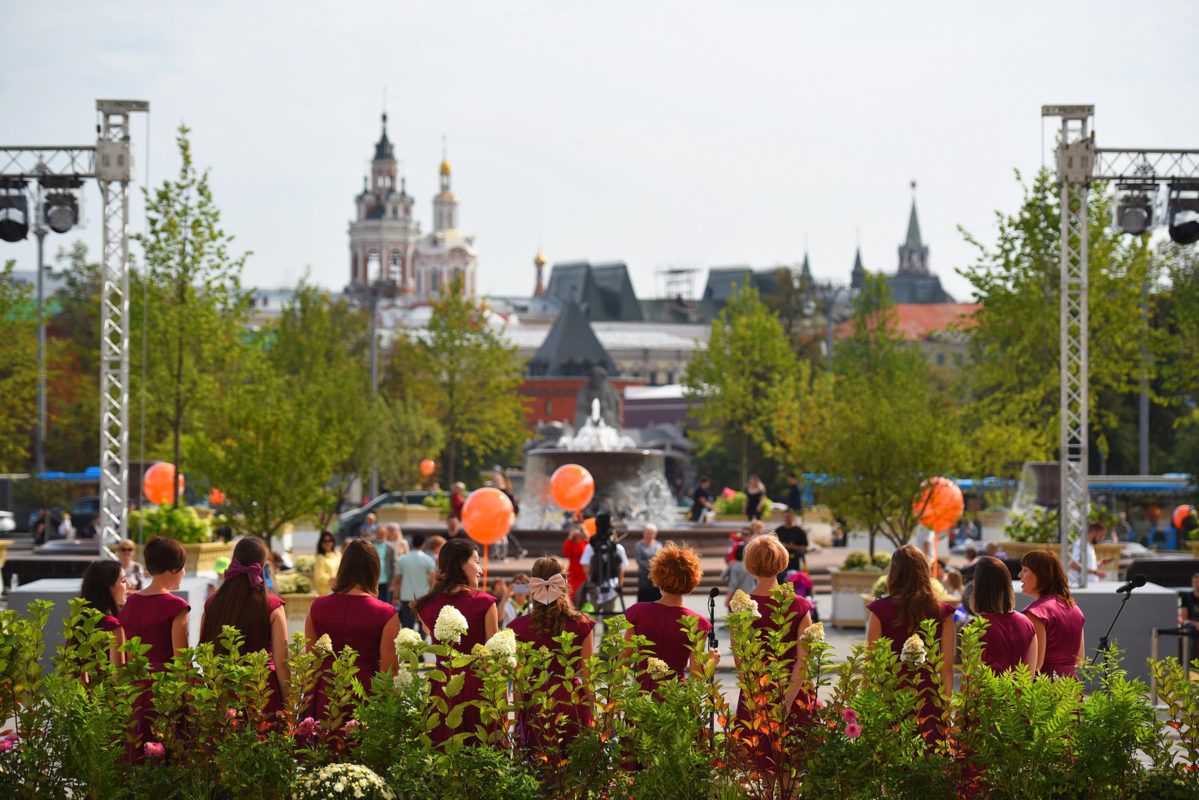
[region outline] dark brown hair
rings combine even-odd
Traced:
[[[460,586],[466,586],[468,582],[463,567],[477,551],[472,540],[465,538],[457,537],[446,541],[438,555],[438,571],[435,582],[428,593],[413,603],[413,608],[418,611],[435,596]]]
[[[887,585],[888,594],[895,603],[899,622],[910,630],[914,630],[919,623],[926,619],[939,619],[939,605],[931,581],[930,566],[926,556],[919,548],[909,544],[900,548],[893,553],[888,572]]]
[[[683,548],[670,541],[652,558],[649,568],[651,580],[661,591],[672,594],[689,594],[698,584],[702,576],[702,567],[698,557],[690,548]]]
[[[377,595],[381,566],[378,552],[372,541],[364,539],[354,539],[349,542],[343,551],[338,570],[332,583],[333,590],[338,593],[344,593],[356,587],[372,595]]]
[[[1040,596],[1056,596],[1069,606],[1073,606],[1074,602],[1071,597],[1066,576],[1058,557],[1055,553],[1047,550],[1034,550],[1024,555],[1021,561],[1021,565],[1033,573],[1037,579],[1037,590]]]
[[[975,563],[973,583],[974,588],[970,603],[974,613],[1006,614],[1014,609],[1014,591],[1009,570],[1002,562],[992,556],[983,556]]]
[[[336,538],[330,531],[320,531],[316,545],[316,554],[320,555],[325,552],[322,547],[322,544],[327,541],[331,543],[333,546],[330,552],[335,554],[337,550],[337,543]]]
[[[225,580],[209,602],[205,610],[199,639],[200,643],[213,642],[217,654],[226,654],[220,640],[223,626],[235,627],[243,636],[243,651],[246,643],[254,643],[260,646],[269,642],[270,612],[265,582],[252,587],[250,575],[238,574]],[[266,543],[258,537],[248,536],[238,540],[233,552],[232,559],[242,566],[265,565],[269,552]]]
[[[123,571],[119,561],[105,559],[92,562],[86,569],[82,579],[80,595],[93,608],[103,614],[117,617],[119,612],[111,592],[112,586],[117,583]]]
[[[531,599],[530,621],[532,629],[540,634],[555,637],[564,631],[568,622],[575,621],[587,621],[591,619],[575,609],[570,595],[568,582],[568,589],[552,604],[543,604]],[[551,556],[537,559],[531,570],[532,576],[544,580],[552,578],[556,575],[566,575],[567,565],[559,558]]]
[[[155,536],[151,538],[144,548],[143,553],[143,561],[148,572],[153,576],[169,572],[174,572],[184,568],[187,562],[186,552],[178,542],[171,538]]]

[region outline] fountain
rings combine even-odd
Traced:
[[[574,463],[585,467],[594,478],[596,489],[592,502],[583,512],[584,516],[593,516],[600,509],[607,509],[614,519],[630,522],[652,522],[661,526],[677,520],[677,510],[665,477],[665,451],[639,448],[633,439],[607,423],[602,414],[600,398],[592,397],[590,405],[591,413],[574,435],[568,435],[527,452],[524,464],[524,489],[521,499],[521,526],[527,528],[560,528],[564,520],[563,511],[550,499],[549,478],[559,466]]]

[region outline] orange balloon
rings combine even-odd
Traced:
[[[143,477],[143,490],[148,501],[156,505],[163,505],[174,502],[177,493],[182,494],[184,487],[184,480],[182,475],[176,476],[176,469],[174,465],[166,462],[158,462],[151,466],[145,473]]]
[[[462,525],[468,536],[480,544],[489,545],[498,541],[506,535],[514,523],[515,515],[512,503],[504,493],[494,487],[486,487],[475,490],[467,497],[462,508]]]
[[[594,479],[587,469],[577,464],[567,464],[558,468],[551,476],[550,485],[551,496],[559,506],[568,511],[581,511],[593,499],[595,488]]]
[[[431,459],[425,459],[420,462],[419,469],[422,476],[429,477],[433,474],[436,468],[435,462]]]
[[[226,499],[226,495],[219,489],[214,487],[210,491],[208,497],[210,504],[215,506],[223,504]]]
[[[1175,528],[1181,530],[1185,521],[1192,513],[1192,507],[1189,505],[1181,505],[1176,507],[1173,513],[1172,520]]]
[[[582,525],[584,532],[589,540],[596,532],[596,521],[594,517],[584,519]]]
[[[964,509],[964,500],[960,488],[952,481],[943,477],[935,477],[924,482],[922,491],[919,497],[913,504],[913,509],[917,516],[919,522],[934,531],[944,530],[954,524],[960,517]]]

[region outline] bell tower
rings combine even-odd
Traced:
[[[387,114],[383,112],[381,137],[376,144],[368,178],[364,176],[363,191],[355,198],[356,219],[349,224],[350,244],[350,286],[364,286],[376,281],[394,281],[404,293],[411,293],[413,284],[413,258],[420,235],[419,225],[412,217],[413,199],[407,194],[404,179],[399,177],[394,150],[387,133]]]

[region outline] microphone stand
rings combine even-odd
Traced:
[[[1106,632],[1100,639],[1094,656],[1090,665],[1094,667],[1100,657],[1109,649],[1109,638],[1113,629],[1132,593],[1135,586],[1130,586],[1124,593],[1124,597]]]
[[[708,633],[708,644],[709,650],[717,648],[718,642],[716,633],[715,620],[716,597],[719,595],[719,589],[713,588],[709,594],[708,599],[708,609],[709,613],[710,629]],[[709,727],[713,737],[715,737],[715,711],[713,707],[710,713]],[[714,673],[713,677],[708,680],[710,684],[714,679]]]

